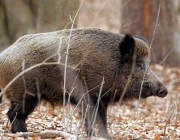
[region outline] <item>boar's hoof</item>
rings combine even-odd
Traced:
[[[13,133],[20,132],[27,132],[28,130],[27,131],[26,125],[24,121],[25,120],[18,120],[16,118],[12,124],[11,132]]]

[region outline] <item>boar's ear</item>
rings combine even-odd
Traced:
[[[130,56],[128,55],[132,56],[134,52],[135,45],[135,41],[133,37],[129,34],[125,34],[125,35],[122,40],[120,44],[120,52],[122,56],[128,56],[126,55]]]

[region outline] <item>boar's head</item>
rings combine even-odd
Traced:
[[[142,39],[134,38],[129,34],[126,34],[122,40],[120,45],[121,59],[122,68],[121,79],[125,79],[126,83],[130,82],[126,88],[125,83],[124,85],[125,97],[130,98],[134,97],[137,98],[141,97],[142,98],[146,98],[150,96],[153,96],[164,97],[168,94],[167,90],[160,81],[154,72],[151,70],[150,65],[150,48]]]

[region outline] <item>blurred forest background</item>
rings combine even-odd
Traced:
[[[148,41],[152,49],[152,62],[159,64],[167,64],[171,66],[180,66],[180,39],[179,22],[178,18],[180,13],[180,0],[0,0],[0,51],[11,45],[14,41],[23,35],[28,34],[53,31],[71,28],[81,28],[83,27],[90,28],[94,27],[118,33],[130,33],[135,36],[140,37],[145,37]],[[73,19],[77,13],[77,17],[73,24]]]

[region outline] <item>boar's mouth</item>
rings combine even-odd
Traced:
[[[167,89],[163,87],[163,88],[158,89],[160,90],[150,90],[144,89],[144,91],[141,96],[141,98],[146,98],[151,96],[155,96],[159,97],[164,98],[168,93]]]
[[[130,88],[129,92],[136,98],[138,99],[139,97],[143,98],[147,98],[151,96],[155,96],[163,98],[164,97],[168,94],[168,90],[161,84],[153,84],[150,82],[145,82],[142,87],[142,89],[140,89],[139,88],[139,86],[131,86],[134,88]],[[138,88],[139,90],[138,92]]]
[[[150,88],[147,88],[145,87],[142,92],[141,97],[142,98],[146,98],[151,96],[155,96],[159,97],[164,98],[168,93],[167,89],[163,86],[159,87],[161,88],[155,89],[154,87]]]
[[[141,97],[142,98],[147,98],[151,96],[155,96],[156,95],[151,92],[146,90],[147,91],[142,92]]]

